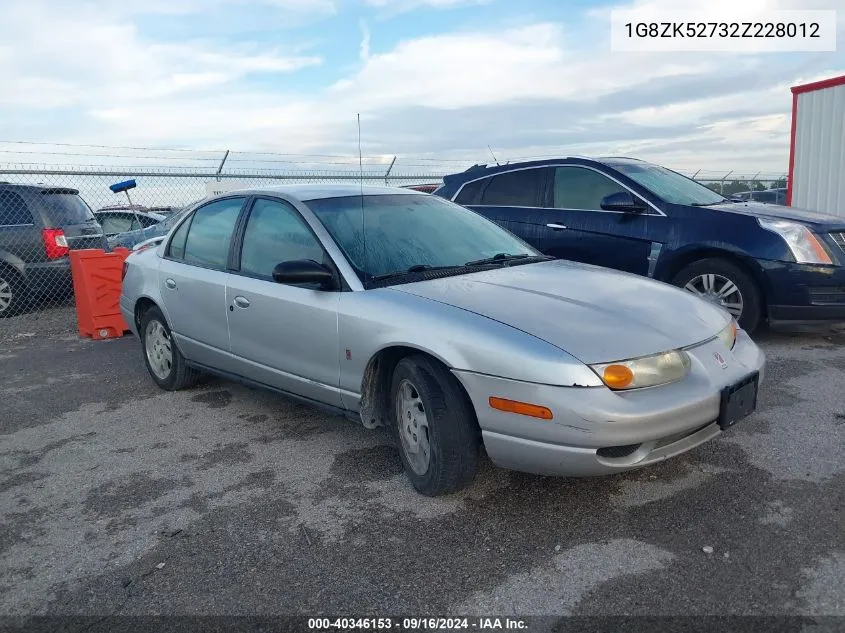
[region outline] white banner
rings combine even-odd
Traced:
[[[731,52],[736,53],[821,51],[836,52],[836,10],[764,10],[738,2],[731,4],[715,4],[705,9],[683,10],[666,10],[652,6],[640,9],[611,11],[611,50],[615,52]]]

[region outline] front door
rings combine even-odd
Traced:
[[[554,168],[553,184],[548,195],[547,207],[542,210],[540,250],[553,256],[607,267],[642,275],[650,275],[661,244],[666,242],[667,218],[652,208],[640,213],[607,211],[601,208],[601,200],[607,195],[627,190],[624,186],[594,169],[574,165]]]
[[[272,272],[276,265],[284,261],[311,260],[322,262],[326,256],[318,240],[295,208],[281,200],[257,198],[254,202],[246,223],[238,269],[228,277],[226,296],[232,352],[239,367],[238,373],[253,380],[314,400],[340,407],[337,308],[340,292],[320,290],[314,287],[281,284],[273,281]]]
[[[181,224],[171,241],[159,268],[160,292],[166,317],[180,350],[190,360],[224,370],[229,370],[229,337],[225,293],[230,246],[235,227],[245,198],[238,197],[219,200],[198,208],[190,218]]]

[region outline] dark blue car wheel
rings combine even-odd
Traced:
[[[671,280],[673,284],[718,305],[732,314],[742,328],[750,333],[758,327],[762,317],[762,295],[756,283],[750,275],[739,266],[726,259],[718,258],[707,258],[688,264]]]

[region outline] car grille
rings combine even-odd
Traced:
[[[845,252],[845,230],[840,232],[831,232],[829,235],[842,251]]]
[[[826,287],[812,287],[808,288],[810,302],[815,305],[845,304],[845,286],[828,286]]]

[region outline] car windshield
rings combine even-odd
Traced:
[[[43,193],[42,200],[48,212],[51,221],[58,226],[77,224],[82,224],[95,219],[91,210],[81,197],[77,195],[68,193]]]
[[[722,203],[727,201],[724,197],[695,181],[663,167],[647,163],[613,163],[613,167],[667,202],[675,204],[697,206],[704,206]]]
[[[342,197],[313,200],[307,203],[349,260],[363,283],[375,277],[405,272],[412,268],[419,272],[431,268],[459,267],[497,256],[505,262],[508,255],[526,257],[540,256],[539,252],[496,224],[465,208],[431,195],[398,194]]]

